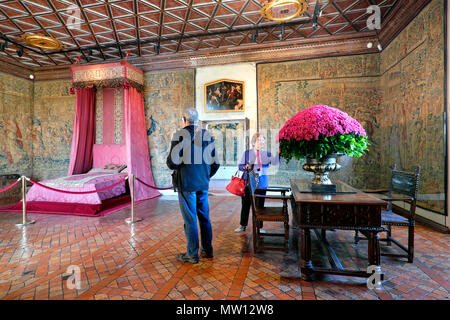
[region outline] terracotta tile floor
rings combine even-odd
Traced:
[[[20,214],[0,213],[0,299],[276,299],[290,300],[355,299],[450,299],[450,236],[436,232],[419,224],[416,229],[416,244],[415,263],[409,264],[400,259],[382,257],[382,266],[386,277],[381,290],[368,290],[365,279],[331,276],[326,276],[309,283],[299,279],[297,247],[298,231],[291,227],[290,253],[276,252],[252,253],[250,232],[239,234],[232,232],[239,225],[240,199],[236,197],[210,196],[211,217],[213,225],[215,257],[211,259],[202,259],[199,264],[182,263],[176,260],[176,254],[185,251],[185,238],[177,201],[170,197],[151,200],[137,205],[136,215],[145,219],[133,225],[126,224],[123,220],[131,214],[128,208],[105,217],[93,218],[30,214],[29,217],[36,220],[36,224],[18,229],[14,224],[20,221]],[[352,232],[328,232],[328,241],[332,244],[344,267],[364,269],[367,265],[367,248],[364,242],[354,245]],[[81,269],[81,287],[77,289],[68,289],[66,271],[71,264]],[[313,256],[315,265],[327,263],[313,233]],[[406,230],[395,228],[394,234],[405,240]],[[266,223],[265,229],[280,228],[280,225]],[[383,250],[396,251],[383,245]]]

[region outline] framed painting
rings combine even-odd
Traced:
[[[204,109],[205,113],[228,112],[245,112],[244,97],[245,91],[244,82],[240,81],[225,79],[220,80],[204,84],[204,98],[205,96]]]

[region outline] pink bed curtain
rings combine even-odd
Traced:
[[[154,185],[150,164],[148,144],[146,132],[146,128],[143,97],[136,89],[129,85],[125,85],[123,93],[124,104],[125,136],[127,155],[128,173],[133,174],[138,178],[150,185]],[[136,181],[135,190],[135,198],[137,201],[151,198],[161,195],[158,191],[147,187]]]
[[[93,147],[95,140],[95,102],[96,88],[90,88],[76,89],[76,108],[74,124],[69,167],[68,171],[68,175],[80,174],[85,173],[91,169],[93,160]]]

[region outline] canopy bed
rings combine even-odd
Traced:
[[[113,212],[130,204],[130,192],[126,176],[133,175],[144,183],[135,183],[135,201],[141,201],[159,196],[160,192],[145,185],[154,185],[150,164],[143,98],[144,79],[142,71],[122,60],[118,63],[85,66],[77,65],[72,66],[72,84],[71,93],[76,95],[76,107],[69,166],[67,176],[43,181],[32,186],[26,196],[27,212],[54,213],[95,216]],[[20,203],[12,207],[0,209],[2,211],[22,210]]]

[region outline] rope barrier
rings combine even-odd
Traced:
[[[128,179],[128,177],[125,178],[107,187],[98,190],[86,191],[82,191],[78,192],[63,190],[56,189],[42,184],[31,179],[27,177],[26,176],[26,180],[32,183],[49,190],[62,193],[71,194],[89,194],[93,193],[100,192],[110,189],[122,183]],[[147,187],[157,190],[168,190],[173,189],[173,187],[161,188],[155,187],[157,186],[152,186],[146,183],[140,179],[136,177],[135,179]],[[18,179],[18,180],[11,185],[5,188],[0,190],[0,193],[4,192],[12,188],[20,182],[21,178]]]
[[[121,180],[107,187],[98,190],[86,191],[79,191],[79,192],[56,189],[45,185],[35,181],[25,176],[21,176],[18,180],[11,185],[5,188],[0,190],[0,193],[4,192],[12,188],[20,182],[22,182],[22,202],[23,212],[22,223],[15,224],[18,226],[23,226],[30,225],[36,222],[33,220],[28,220],[26,214],[27,214],[26,205],[26,185],[25,181],[29,181],[33,184],[52,191],[57,192],[69,194],[90,194],[104,191],[112,188],[124,182],[130,178],[128,176]],[[166,190],[173,189],[173,187],[161,188],[155,187],[157,186],[152,186],[146,183],[132,174],[131,175],[132,178],[130,182],[131,202],[131,218],[124,219],[128,223],[133,223],[137,222],[142,221],[142,218],[135,218],[134,213],[134,203],[135,205],[134,197],[135,179],[147,187],[158,190]]]
[[[62,193],[73,194],[88,194],[100,192],[110,189],[122,183],[128,179],[128,177],[125,177],[125,178],[109,186],[98,190],[88,191],[84,191],[78,192],[70,191],[55,189],[34,181],[28,178],[25,178],[32,183],[49,190]]]
[[[0,190],[0,193],[4,192],[10,189],[16,185],[20,182],[21,178],[20,177],[17,181],[10,185],[11,186],[5,187],[6,188]]]
[[[135,179],[146,186],[153,189],[158,190],[168,190],[173,189],[173,187],[163,188],[157,188],[159,187],[149,185],[143,181],[136,177]]]

